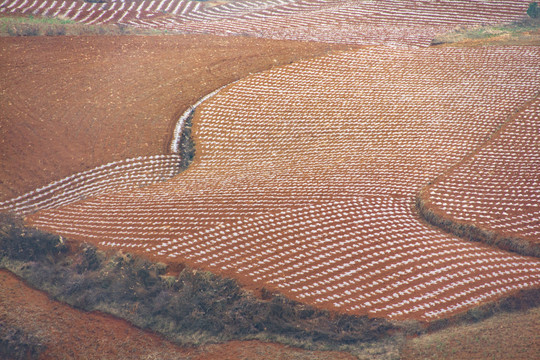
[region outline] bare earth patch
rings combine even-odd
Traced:
[[[540,308],[535,308],[528,311],[508,314],[501,314],[479,323],[446,329],[435,334],[427,335],[411,340],[402,350],[402,360],[425,359],[535,359],[540,353]]]
[[[8,199],[72,174],[111,162],[133,157],[166,153],[176,121],[185,110],[203,96],[226,84],[246,76],[272,67],[348,47],[325,44],[198,35],[178,36],[114,36],[0,38],[0,109],[0,200]]]
[[[278,344],[266,343],[259,341],[234,341],[222,344],[210,345],[197,348],[182,348],[171,343],[152,333],[134,327],[125,321],[97,312],[87,313],[50,299],[47,295],[24,284],[19,278],[4,270],[0,270],[0,323],[5,327],[15,327],[39,340],[45,349],[40,355],[38,359],[58,359],[62,358],[87,359],[191,359],[195,360],[226,359],[271,359],[322,360],[326,359],[345,360],[355,359],[351,354],[337,352],[308,351]]]

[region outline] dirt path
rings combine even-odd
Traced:
[[[186,108],[213,90],[249,74],[302,59],[324,54],[333,49],[342,49],[346,46],[288,41],[274,41],[239,37],[229,38],[200,35],[178,36],[112,36],[0,38],[0,109],[0,200],[5,200],[62,178],[109,162],[132,157],[167,153],[171,135],[177,119]]]

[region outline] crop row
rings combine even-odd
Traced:
[[[268,38],[360,44],[403,44],[426,47],[437,34],[447,32],[458,26],[466,27],[514,21],[523,17],[528,5],[528,1],[516,0],[502,3],[491,1],[410,1],[302,1],[289,3],[268,9],[236,14],[232,16],[206,17],[206,13],[181,18],[173,16],[146,20],[131,20],[129,24],[190,32],[211,33],[221,35],[246,35]]]
[[[114,162],[80,173],[73,175],[4,202],[0,202],[0,211],[9,211],[21,216],[29,214],[38,210],[54,208],[104,193],[129,190],[138,187],[146,186],[157,182],[169,179],[180,172],[180,159],[178,155],[158,155],[154,156],[141,157]]]
[[[472,224],[487,231],[498,233],[507,238],[520,238],[535,243],[540,243],[540,154],[538,144],[540,129],[540,99],[538,98],[529,105],[514,119],[503,127],[501,131],[483,147],[442,177],[428,188],[427,198],[430,208],[442,214],[456,223]]]
[[[130,19],[147,19],[166,14],[177,15],[180,19],[207,20],[220,19],[233,16],[239,13],[258,11],[264,11],[273,6],[279,6],[293,0],[253,1],[240,1],[232,3],[228,3],[213,7],[205,7],[202,2],[188,0],[128,1],[94,2],[89,2],[73,0],[69,1],[41,0],[4,0],[0,5],[0,12],[40,15],[65,18],[84,23],[93,24],[121,23]]]
[[[540,261],[456,238],[426,225],[414,211],[414,196],[429,182],[473,152],[524,103],[536,96],[540,83],[540,54],[532,48],[486,48],[408,49],[375,48],[335,54],[274,69],[236,82],[203,103],[195,116],[192,129],[197,149],[192,167],[169,181],[120,193],[109,193],[56,209],[40,211],[27,220],[42,229],[109,247],[143,253],[170,261],[186,262],[235,277],[247,286],[274,288],[295,299],[328,309],[393,318],[432,320],[466,310],[477,304],[540,285]]]
[[[525,16],[529,0],[493,1],[448,0],[426,1],[411,0],[379,1],[332,1],[312,0],[240,1],[210,7],[196,1],[176,0],[89,3],[82,1],[26,0],[4,1],[0,5],[0,12],[56,16],[90,24],[101,24],[114,23],[194,33],[210,33],[220,35],[246,35],[268,38],[361,44],[403,44],[417,46],[427,46],[435,36],[461,26],[465,27],[514,21]]]

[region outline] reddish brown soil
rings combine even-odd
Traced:
[[[167,182],[127,192],[91,198],[61,208],[44,210],[27,217],[27,223],[44,230],[118,250],[137,252],[183,263],[235,278],[250,289],[265,287],[301,302],[334,311],[373,316],[428,321],[458,313],[521,288],[535,286],[540,272],[535,262],[455,238],[425,225],[413,210],[411,201],[423,185],[479,146],[507,117],[506,113],[528,99],[539,83],[536,53],[522,48],[469,50],[465,49],[413,50],[375,48],[348,52],[296,64],[243,79],[223,90],[201,107],[192,124],[197,153],[191,168]],[[505,110],[497,89],[500,83],[514,84],[522,90],[510,93]],[[467,94],[481,94],[485,123],[480,123],[469,115],[477,112],[478,104],[470,101]],[[408,107],[389,107],[397,94],[408,94]],[[432,121],[432,114],[444,114],[450,109],[459,109],[440,122]],[[389,69],[398,69],[411,79],[388,75]],[[434,91],[427,84],[444,84],[445,91]],[[431,72],[434,63],[441,64],[442,73]],[[375,79],[387,79],[376,86],[366,86]],[[447,58],[459,58],[462,63],[447,63]],[[355,99],[337,106],[336,99]],[[483,81],[466,82],[473,74]],[[492,72],[506,78],[491,77]]]
[[[422,336],[408,341],[402,349],[401,358],[405,360],[426,359],[538,359],[540,355],[540,308],[536,308],[523,312],[500,314],[479,323],[460,326],[453,328],[449,328],[434,334]]]
[[[0,38],[0,131],[0,200],[5,200],[75,173],[113,161],[139,156],[167,153],[172,130],[180,114],[201,97],[222,86],[249,74],[302,59],[324,54],[331,50],[343,49],[345,46],[289,41],[279,41],[234,37],[229,38],[200,35],[180,36],[154,36],[16,37]]]
[[[236,341],[193,349],[182,348],[168,342],[154,334],[134,327],[125,321],[100,313],[87,313],[50,299],[47,295],[24,284],[19,278],[4,270],[0,270],[0,322],[7,327],[13,326],[40,339],[47,348],[39,359],[59,359],[63,358],[86,359],[189,359],[197,360],[226,359],[355,359],[347,353],[312,351],[307,351],[277,344],[264,343],[259,341]]]
[[[222,360],[259,359],[314,360],[351,360],[357,358],[347,353],[333,352],[311,351],[302,350],[278,344],[259,342],[261,341],[233,341],[225,344],[212,345],[205,348],[203,353],[194,358],[197,360],[214,360],[218,359]]]
[[[136,156],[156,154],[167,152],[173,128],[180,114],[201,97],[221,86],[255,72],[345,47],[325,44],[207,36],[127,36],[123,37],[68,37],[0,38],[0,89],[2,93],[0,100],[0,199],[7,199],[58,179],[108,162]],[[176,347],[154,335],[132,327],[128,323],[102,314],[84,313],[49,299],[46,295],[27,286],[9,273],[0,272],[0,318],[4,324],[15,324],[31,334],[50,334],[45,338],[48,349],[43,358],[147,358],[159,354],[159,358],[186,358],[211,359],[218,354],[222,359],[253,358],[343,359],[351,357],[335,353],[308,352],[279,345],[259,342],[236,342],[190,351]]]
[[[124,321],[99,313],[85,313],[50,299],[43,293],[27,286],[19,279],[7,271],[0,271],[0,321],[7,326],[15,326],[27,333],[40,337],[47,348],[41,358],[46,359],[73,358],[142,359],[159,353],[159,358],[166,359],[180,359],[187,358],[191,351],[182,349],[167,342],[155,335],[136,328]]]

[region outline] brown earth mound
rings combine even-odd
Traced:
[[[69,175],[111,162],[133,157],[166,153],[174,126],[180,114],[201,97],[224,85],[253,73],[279,65],[319,55],[345,47],[325,44],[254,39],[240,37],[228,38],[201,35],[193,36],[67,37],[0,38],[0,109],[0,200],[8,199]]]

